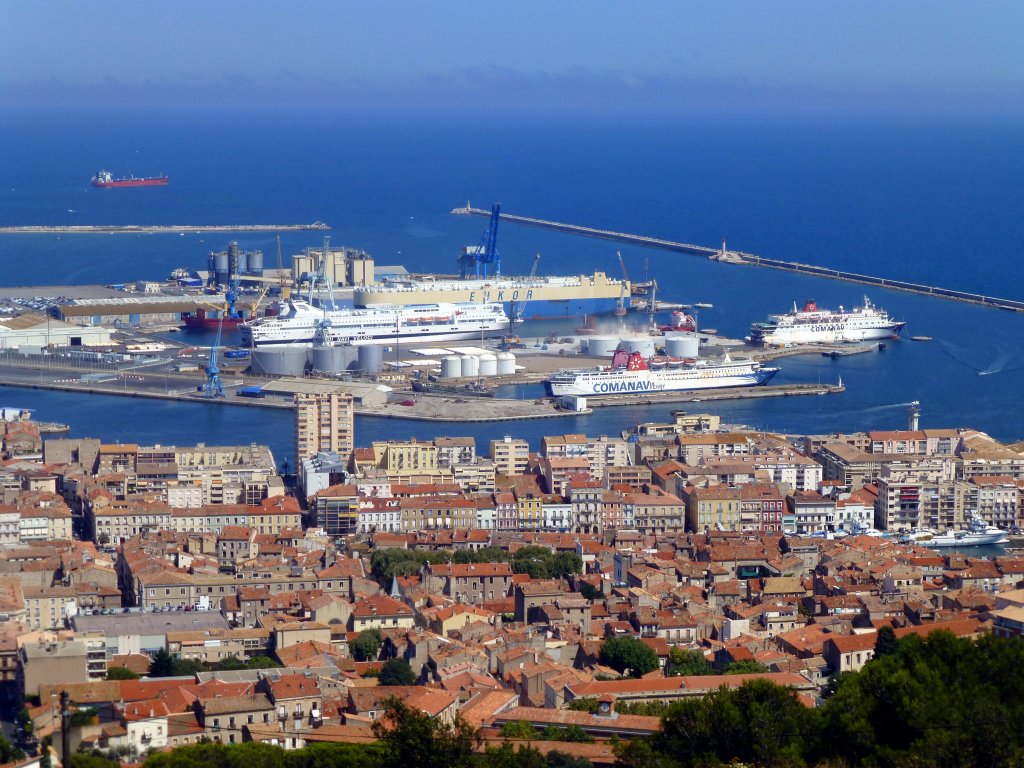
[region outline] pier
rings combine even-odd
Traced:
[[[0,227],[0,234],[164,234],[218,232],[268,232],[330,230],[329,224],[317,221],[309,224],[249,224],[227,225],[68,225],[46,226],[8,226]]]
[[[704,257],[725,263],[769,268],[818,277],[854,283],[1016,312],[1024,312],[1024,301],[991,296],[883,277],[867,275],[833,268],[763,257],[744,252],[728,250],[724,247],[714,248],[656,238],[510,214],[502,212],[499,217],[505,221],[567,233],[633,245]],[[490,211],[472,207],[468,205],[451,210],[453,215],[470,215],[490,217]]]

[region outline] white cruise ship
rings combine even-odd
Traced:
[[[286,312],[279,315],[260,318],[241,326],[242,346],[255,348],[273,345],[312,345],[318,334],[323,343],[360,345],[374,343],[438,342],[499,336],[508,332],[510,321],[501,304],[444,304],[385,306],[363,309],[344,308],[329,311],[300,300],[288,301]]]
[[[619,350],[614,353],[611,367],[559,371],[546,381],[548,390],[552,396],[574,395],[586,396],[629,395],[673,391],[680,391],[732,387],[755,386],[764,384],[777,372],[778,368],[764,367],[754,361],[733,361],[727,356],[718,362],[681,360],[670,360],[657,369],[650,368],[642,355]]]
[[[856,342],[893,337],[900,332],[905,323],[892,320],[886,311],[875,307],[866,296],[863,305],[847,310],[840,306],[839,311],[819,309],[813,300],[806,303],[802,310],[797,310],[795,303],[792,311],[786,314],[770,316],[767,322],[754,323],[751,327],[749,340],[751,344],[769,346],[784,346],[790,344]]]

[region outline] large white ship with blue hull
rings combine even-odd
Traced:
[[[385,306],[361,309],[354,308],[328,309],[314,306],[305,301],[295,300],[288,302],[283,313],[258,319],[240,326],[243,346],[255,348],[279,345],[312,345],[315,341],[319,343],[360,345],[378,343],[429,343],[459,340],[476,340],[503,335],[509,331],[510,322],[501,305],[496,303],[478,304],[440,304]]]
[[[719,361],[691,360],[666,361],[663,366],[652,369],[638,352],[628,353],[621,350],[615,352],[610,367],[558,371],[547,380],[547,390],[553,396],[627,396],[666,392],[754,386],[763,385],[777,373],[777,368],[761,366],[758,362],[746,360],[732,360],[727,356]]]

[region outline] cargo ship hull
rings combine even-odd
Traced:
[[[602,271],[590,275],[572,277],[460,279],[442,280],[413,280],[355,289],[353,302],[356,307],[372,307],[378,305],[399,305],[453,303],[474,304],[501,303],[514,308],[515,314],[523,319],[558,319],[612,313],[622,295],[629,296],[629,283],[608,278]]]
[[[114,178],[111,173],[104,171],[99,171],[92,178],[90,183],[95,188],[147,187],[152,186],[166,186],[169,182],[169,178],[164,176],[141,178],[130,177],[122,178]]]
[[[234,318],[228,317],[222,317],[212,314],[208,314],[204,309],[199,309],[194,312],[182,313],[182,320],[186,328],[190,330],[216,330],[221,327],[227,330],[236,328],[245,322],[245,318],[239,317]]]

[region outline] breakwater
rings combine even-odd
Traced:
[[[329,224],[317,221],[309,224],[248,224],[226,225],[98,225],[10,226],[0,227],[0,234],[45,234],[49,233],[64,234],[162,234],[220,232],[244,232],[330,230]]]
[[[753,254],[726,249],[725,243],[720,249],[634,234],[613,231],[510,214],[502,212],[499,217],[505,221],[583,236],[703,257],[724,263],[769,268],[818,277],[878,287],[937,298],[973,304],[1015,312],[1024,312],[1024,300],[990,296],[954,289],[877,276],[873,276],[839,269],[763,257]],[[490,217],[490,211],[467,206],[452,209],[451,214]]]

